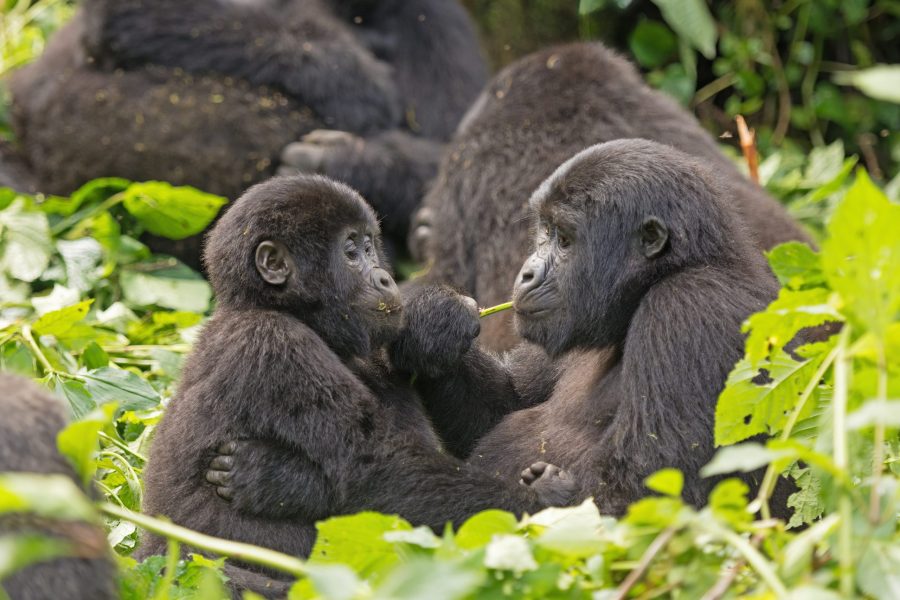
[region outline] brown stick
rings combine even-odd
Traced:
[[[752,181],[759,184],[758,155],[756,147],[755,130],[751,130],[747,125],[745,120],[742,115],[737,115],[735,119],[736,120],[741,148],[749,170],[749,175]]]
[[[624,600],[627,596],[628,592],[639,582],[646,572],[658,553],[663,550],[677,532],[679,528],[673,527],[669,527],[660,533],[648,547],[636,568],[629,573],[618,589],[613,600]]]

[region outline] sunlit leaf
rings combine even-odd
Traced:
[[[177,187],[163,182],[134,183],[124,191],[124,206],[151,233],[172,239],[179,240],[202,232],[213,220],[223,206],[227,203],[226,199],[187,186]]]
[[[715,23],[707,5],[704,0],[653,0],[660,10],[665,20],[679,36],[689,41],[693,47],[700,51],[706,58],[711,59],[715,57],[717,34]]]
[[[41,212],[27,207],[24,199],[19,198],[8,207],[0,212],[0,270],[21,281],[31,282],[37,279],[48,267],[53,249],[47,216]]]

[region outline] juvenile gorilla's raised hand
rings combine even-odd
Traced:
[[[391,348],[391,358],[394,365],[399,371],[419,374],[434,379],[452,371],[467,353],[480,332],[480,327],[477,304],[474,299],[464,296],[447,286],[429,286],[420,288],[414,288],[404,302],[404,325],[398,338]]]
[[[540,497],[541,501],[549,506],[565,506],[572,503],[578,490],[577,484],[573,477],[567,472],[554,465],[543,462],[536,462],[522,472],[521,477],[521,483],[534,489]]]

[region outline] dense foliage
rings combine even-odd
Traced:
[[[714,435],[723,448],[705,470],[707,475],[769,466],[762,490],[753,499],[738,480],[726,480],[715,489],[706,508],[697,511],[680,501],[681,474],[670,470],[654,474],[646,483],[656,494],[634,504],[621,520],[604,517],[590,501],[576,508],[548,510],[518,522],[509,514],[490,510],[439,536],[392,516],[368,513],[321,522],[319,541],[309,562],[261,553],[254,559],[299,576],[291,597],[366,598],[777,598],[900,597],[900,222],[899,138],[900,105],[889,103],[893,74],[881,74],[859,88],[883,100],[871,99],[834,81],[829,70],[846,45],[856,66],[900,61],[884,41],[898,29],[896,1],[714,3],[710,14],[703,3],[685,2],[716,26],[684,28],[663,1],[636,13],[630,3],[583,2],[580,26],[575,3],[481,0],[470,3],[500,44],[503,7],[518,6],[530,27],[582,28],[582,34],[598,35],[602,15],[613,15],[631,27],[609,39],[623,39],[654,82],[683,99],[729,114],[755,114],[761,145],[760,180],[821,237],[819,253],[796,243],[775,248],[768,258],[783,287],[776,302],[747,321],[746,357],[734,367],[718,405]],[[184,357],[213,305],[208,283],[171,257],[154,255],[138,240],[143,232],[179,239],[204,229],[224,203],[225,199],[159,182],[93,181],[67,198],[29,197],[0,189],[0,368],[37,379],[71,406],[74,419],[57,442],[85,479],[94,479],[105,500],[89,502],[66,479],[0,474],[0,513],[25,510],[72,519],[103,519],[121,563],[122,598],[223,598],[221,563],[198,556],[178,562],[178,541],[196,543],[191,533],[131,513],[139,510],[148,439],[173,393]],[[40,49],[48,24],[27,11],[67,11],[68,2],[6,2],[4,25],[21,36],[4,35],[0,72]],[[0,537],[0,577],[54,551],[45,540]],[[769,518],[767,500],[776,475],[792,476],[800,488],[790,501],[796,512],[788,524]],[[171,536],[170,554],[138,564],[129,557],[139,542],[135,522]],[[789,358],[784,346],[800,329],[825,323],[841,324],[840,332],[827,341],[798,348],[802,362]],[[858,137],[883,127],[889,132],[871,145],[875,163]],[[781,84],[789,88],[790,120],[782,129]],[[744,441],[761,431],[773,434],[767,445]],[[838,35],[834,15],[857,24]],[[553,9],[557,21],[539,20],[532,11]],[[709,68],[720,83],[709,89]],[[773,47],[784,55],[775,65]]]

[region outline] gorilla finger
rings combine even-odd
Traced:
[[[475,299],[471,297],[467,296],[461,296],[462,303],[474,311],[478,312],[478,305]]]
[[[283,165],[293,167],[305,172],[316,172],[322,167],[326,151],[324,148],[311,144],[298,142],[290,144],[283,149],[280,159]]]
[[[536,480],[536,476],[534,472],[530,468],[524,469],[521,474],[521,482],[526,485],[530,485]]]
[[[230,472],[222,471],[208,470],[205,475],[206,481],[214,485],[222,487],[230,485],[231,477]]]
[[[238,447],[238,441],[230,440],[219,445],[216,452],[220,455],[232,455],[237,451]]]
[[[210,469],[217,471],[229,471],[233,469],[234,465],[234,457],[230,455],[220,455],[213,459],[210,464]]]
[[[311,132],[302,138],[303,141],[312,144],[328,145],[351,144],[361,141],[361,139],[355,135],[348,132],[337,130],[318,129]]]
[[[539,475],[543,474],[546,469],[551,465],[548,463],[541,461],[532,464],[529,468],[535,475]]]
[[[233,500],[233,489],[229,487],[217,487],[216,490],[217,495],[224,500],[229,501],[229,502]]]

